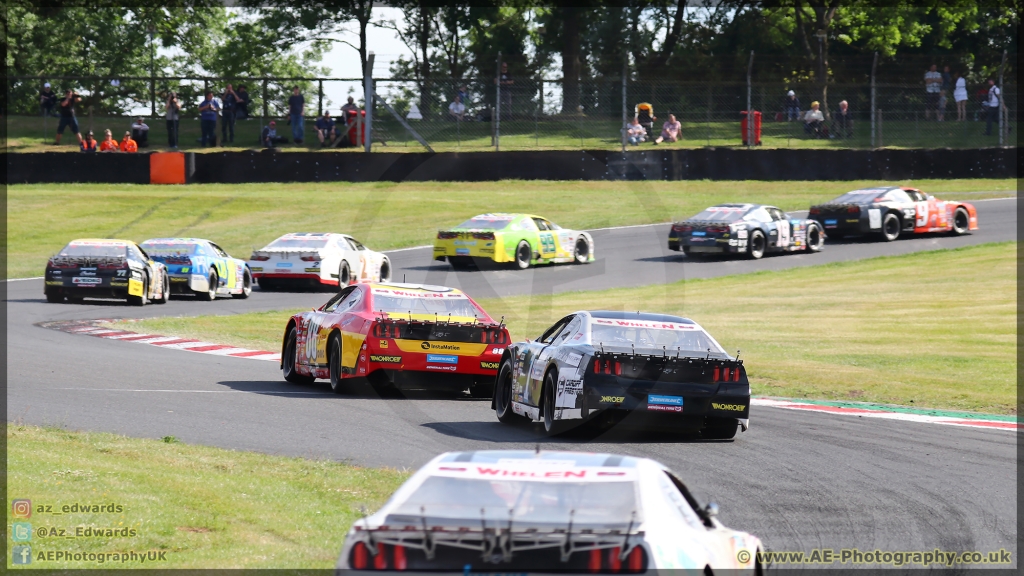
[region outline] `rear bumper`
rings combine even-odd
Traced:
[[[258,272],[252,271],[253,278],[257,283],[261,283],[265,281],[271,281],[275,284],[288,285],[325,285],[338,286],[338,280],[323,278],[320,272],[292,272],[288,273],[264,272]]]
[[[616,377],[607,377],[585,379],[580,409],[588,416],[607,411],[662,414],[669,418],[674,417],[704,416],[748,419],[750,402],[749,388],[747,384],[728,385],[654,382],[650,381],[631,381]]]
[[[67,296],[85,298],[83,297],[126,299],[129,295],[127,282],[122,286],[98,285],[87,287],[83,287],[71,285],[65,285],[60,281],[49,280],[45,282],[44,289],[44,294],[55,294]]]
[[[827,235],[858,235],[867,234],[880,231],[880,227],[875,229],[870,228],[867,216],[849,217],[845,214],[819,215],[810,216],[810,219],[819,223],[822,227]]]
[[[746,251],[746,237],[741,238],[733,235],[714,235],[702,237],[696,237],[688,235],[678,235],[673,231],[668,238],[668,246],[670,250],[679,251],[685,248],[690,252],[705,253],[739,253]]]
[[[433,260],[441,260],[451,257],[480,258],[500,262],[509,261],[502,246],[498,245],[498,240],[451,239],[436,240],[433,249]]]

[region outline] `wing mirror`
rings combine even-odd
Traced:
[[[709,518],[717,516],[719,512],[719,507],[717,503],[712,501],[706,505],[704,512]]]

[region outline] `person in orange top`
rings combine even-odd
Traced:
[[[138,147],[136,141],[131,138],[131,133],[126,131],[123,139],[120,145],[120,151],[125,152],[134,153],[138,151]]]
[[[110,151],[117,152],[119,148],[118,141],[113,139],[111,131],[108,128],[105,132],[105,136],[104,141],[100,142],[99,149],[100,152],[106,152]]]

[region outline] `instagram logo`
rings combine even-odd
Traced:
[[[12,501],[12,516],[15,518],[30,518],[32,510],[31,507],[31,501],[28,499],[16,499]]]

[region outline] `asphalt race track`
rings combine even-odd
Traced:
[[[679,472],[702,501],[717,500],[724,524],[760,535],[772,551],[856,547],[862,550],[1011,550],[1016,561],[1016,432],[989,430],[753,407],[750,428],[733,442],[701,442],[682,436],[617,429],[601,436],[544,439],[536,428],[499,426],[487,401],[423,394],[383,400],[364,390],[343,397],[331,394],[324,383],[302,388],[284,383],[275,363],[197,354],[64,333],[34,326],[43,321],[171,315],[226,314],[322,304],[326,293],[255,293],[249,300],[220,299],[212,303],[173,300],[166,305],[132,309],[119,303],[46,304],[39,279],[7,283],[7,421],[104,431],[151,438],[173,435],[185,442],[280,454],[414,468],[444,450],[542,447],[625,453],[656,458]],[[667,225],[594,231],[598,260],[590,265],[548,267],[526,271],[450,272],[445,264],[431,262],[429,248],[391,252],[397,280],[457,285],[476,297],[534,294],[648,284],[1008,240],[1016,240],[1016,199],[977,202],[981,230],[964,237],[935,236],[884,243],[857,241],[829,243],[821,254],[771,256],[760,260],[692,260],[666,249]]]

